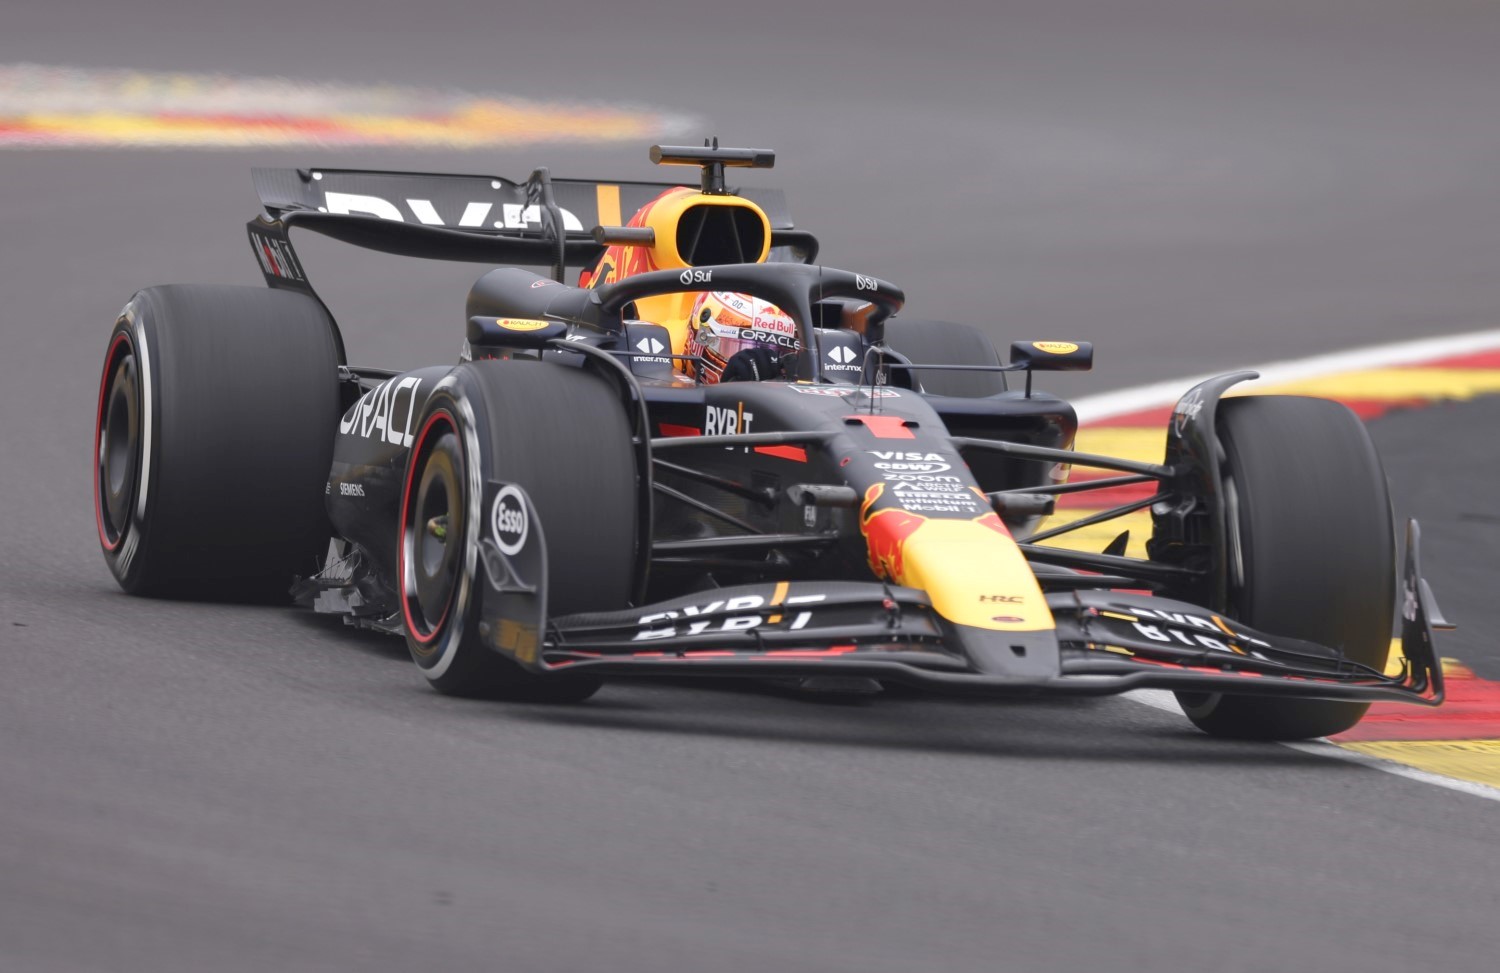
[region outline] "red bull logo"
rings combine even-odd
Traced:
[[[754,329],[795,336],[797,332],[796,326],[790,317],[776,309],[761,307],[755,315],[753,321]]]
[[[974,520],[974,521],[995,531],[1008,539],[1012,539],[1012,535],[996,513],[991,512]]]
[[[975,517],[927,516],[904,508],[898,495],[887,495],[886,482],[869,486],[860,509],[861,532],[866,541],[870,568],[876,576],[903,586],[924,590],[936,611],[951,622],[995,630],[1043,630],[1053,628],[1052,616],[1029,564],[998,515],[991,511]],[[883,499],[892,505],[874,509]]]
[[[876,483],[867,490],[861,509],[861,531],[866,540],[870,567],[875,575],[897,584],[905,584],[905,576],[903,550],[908,539],[927,521],[927,517],[895,507],[872,511],[874,505],[885,492],[885,483]]]

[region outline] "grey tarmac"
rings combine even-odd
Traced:
[[[1272,746],[1214,742],[1175,717],[1120,699],[999,705],[911,698],[819,703],[763,690],[622,682],[579,709],[456,702],[426,690],[399,640],[356,634],[285,609],[128,599],[116,590],[96,549],[87,478],[98,369],[112,317],[136,287],[165,282],[257,282],[241,225],[254,211],[249,166],[318,164],[373,167],[653,178],[643,144],[452,153],[397,150],[37,151],[0,153],[0,936],[0,969],[11,971],[518,970],[1146,970],[1491,971],[1500,952],[1497,804]],[[651,105],[696,116],[705,135],[779,150],[778,169],[749,177],[786,188],[800,223],[822,236],[826,261],[902,283],[916,315],[975,321],[1009,338],[1093,339],[1097,371],[1054,383],[1069,395],[1391,340],[1500,326],[1499,7],[1462,0],[1263,0],[1091,0],[909,5],[536,4],[520,9],[462,0],[207,5],[176,0],[57,2],[6,8],[0,61],[424,85]],[[1466,626],[1442,651],[1495,667],[1496,400],[1389,416],[1375,425],[1402,508],[1423,517],[1433,584],[1445,611]],[[360,362],[385,366],[454,360],[461,337],[462,294],[482,268],[400,261],[309,239],[303,249]]]

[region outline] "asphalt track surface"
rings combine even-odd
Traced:
[[[96,550],[87,479],[97,369],[112,316],[135,288],[155,282],[256,282],[240,225],[253,211],[249,164],[335,164],[489,171],[520,177],[542,161],[564,174],[651,178],[642,146],[484,154],[385,152],[31,152],[0,157],[0,969],[9,970],[1057,970],[1493,970],[1500,951],[1497,804],[1272,746],[1215,743],[1171,715],[1121,700],[1000,705],[907,699],[835,705],[753,691],[619,684],[574,711],[460,702],[427,691],[399,644],[276,609],[132,600],[117,592]],[[914,313],[991,323],[996,337],[1095,338],[1099,369],[1076,393],[1405,337],[1492,327],[1500,320],[1500,122],[1494,114],[1500,8],[1481,2],[1046,3],[893,10],[758,4],[731,13],[696,5],[512,11],[479,2],[296,4],[273,0],[222,12],[187,3],[47,3],[6,10],[0,60],[463,86],[525,95],[639,102],[692,113],[730,142],[773,146],[800,222],[822,235],[827,260],[905,283]],[[1496,454],[1494,400],[1384,418],[1375,425],[1402,505],[1427,523],[1429,570],[1446,613],[1465,624],[1464,661],[1492,665]],[[309,242],[305,250],[359,361],[387,365],[451,359],[472,267],[424,267]]]

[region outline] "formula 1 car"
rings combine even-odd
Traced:
[[[1067,402],[1033,389],[1033,373],[1091,367],[1092,346],[1078,341],[1014,341],[1006,362],[977,328],[901,317],[905,295],[887,280],[816,265],[817,238],[792,226],[781,193],[726,188],[725,168],[769,168],[772,152],[711,147],[652,147],[654,162],[700,167],[699,186],[558,179],[539,169],[524,184],[490,177],[336,170],[255,170],[264,212],[247,226],[268,289],[171,285],[138,291],[117,319],[104,362],[96,432],[95,507],[104,558],[126,592],[160,597],[281,598],[405,639],[418,669],[440,692],[515,700],[582,701],[613,675],[818,678],[991,696],[1116,693],[1147,686],[1175,690],[1192,722],[1215,736],[1272,739],[1310,738],[1348,729],[1376,699],[1438,705],[1444,689],[1431,631],[1441,621],[1418,565],[1418,526],[1409,523],[1401,571],[1385,477],[1364,427],[1346,407],[1320,399],[1220,395],[1254,372],[1229,373],[1191,388],[1172,411],[1160,464],[1076,452],[1076,417]],[[398,372],[348,365],[339,329],[309,283],[287,233],[296,226],[387,253],[498,264],[471,288],[460,361]],[[747,294],[773,303],[793,322],[782,377],[704,384],[681,333],[694,301],[707,291]],[[1097,554],[1046,545],[1057,534],[1150,507],[1148,558],[1126,557],[1124,537]],[[1071,524],[1041,529],[1059,494],[1147,485],[1147,495]],[[1400,575],[1402,664],[1386,672]],[[1105,474],[1069,481],[1082,466]]]

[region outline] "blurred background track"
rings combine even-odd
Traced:
[[[1497,953],[1496,804],[1278,747],[1209,741],[1177,717],[1121,700],[1000,705],[908,699],[835,706],[749,690],[619,684],[575,711],[462,703],[428,692],[397,640],[357,635],[288,611],[126,599],[96,552],[87,476],[97,371],[112,317],[136,287],[177,281],[258,282],[241,226],[255,211],[250,165],[320,165],[486,172],[518,178],[544,163],[561,175],[657,178],[640,141],[443,150],[425,147],[0,150],[0,936],[0,969],[31,970],[639,969],[904,971],[914,969],[1492,970]],[[460,0],[299,3],[275,0],[225,9],[181,0],[57,0],[5,10],[0,62],[471,92],[694,120],[689,134],[778,149],[778,169],[746,178],[787,189],[797,221],[823,238],[824,260],[898,281],[914,315],[976,321],[997,338],[1094,339],[1098,370],[1051,384],[1070,395],[1401,339],[1500,327],[1500,58],[1500,5],[1472,0],[1290,0],[1093,0],[827,7],[773,0],[723,12],[692,3],[499,5]],[[1463,627],[1439,647],[1494,680],[1499,397],[1480,397],[1372,419],[1402,513],[1423,519],[1427,570],[1445,612]],[[310,239],[300,245],[359,362],[383,366],[454,359],[472,266],[417,264]]]

